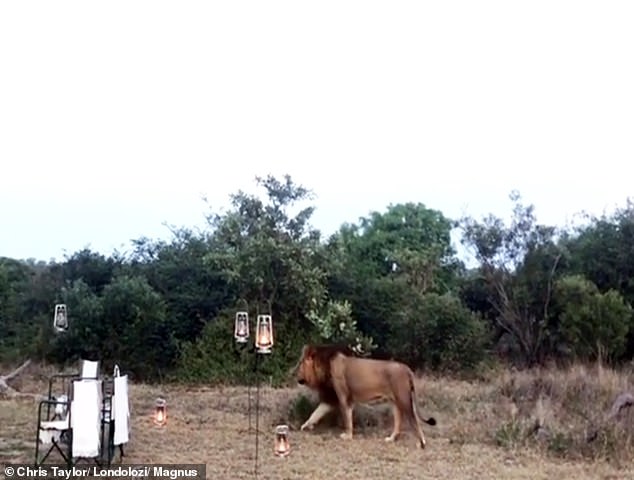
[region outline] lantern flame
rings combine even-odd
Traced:
[[[287,457],[290,453],[290,444],[288,438],[288,426],[284,425],[280,425],[276,427],[275,450],[275,455],[281,457]]]
[[[257,320],[256,335],[256,343],[255,345],[259,353],[270,353],[271,349],[273,345],[273,340],[272,321],[270,315],[259,315]]]
[[[160,398],[156,400],[154,416],[154,423],[159,426],[165,425],[167,420],[166,403],[167,402],[163,399]]]

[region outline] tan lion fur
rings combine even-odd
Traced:
[[[297,382],[319,392],[320,404],[300,429],[311,428],[328,413],[339,407],[344,418],[345,432],[341,434],[342,438],[351,439],[353,434],[352,415],[354,404],[380,400],[390,401],[393,405],[394,428],[391,435],[384,440],[395,441],[401,433],[401,424],[404,416],[409,420],[417,434],[420,448],[425,448],[425,440],[420,419],[416,408],[414,380],[414,374],[408,366],[395,360],[382,360],[357,357],[351,349],[337,345],[304,345],[298,365],[297,374]],[[434,426],[437,421],[432,417],[423,421]]]

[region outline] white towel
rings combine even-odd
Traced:
[[[61,435],[61,433],[69,428],[69,418],[67,406],[64,404],[59,403],[55,405],[55,414],[54,418],[58,420],[42,421],[40,422],[39,439],[42,444],[50,444],[53,440],[58,441]],[[68,400],[67,395],[61,395],[58,400],[61,402],[67,402]]]
[[[101,380],[83,380],[73,382],[73,399],[71,407],[72,449],[74,458],[80,457],[91,458],[98,456],[100,452],[100,424],[101,402]]]
[[[63,431],[68,429],[69,425],[68,418],[63,420],[45,421],[41,421],[40,428],[43,430],[56,430]]]
[[[46,445],[52,443],[52,440],[59,441],[62,432],[69,428],[68,415],[64,420],[44,421],[40,422],[39,439],[41,443]]]
[[[81,373],[81,378],[89,378],[87,379],[97,378],[98,369],[99,361],[82,360]]]
[[[117,446],[128,442],[129,438],[129,411],[128,388],[128,375],[123,376],[118,376],[114,378],[114,391],[112,403],[112,417],[114,420],[114,445]]]
[[[53,440],[58,443],[62,433],[60,430],[48,429],[40,429],[40,434],[39,441],[44,445],[50,445]]]

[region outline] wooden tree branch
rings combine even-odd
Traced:
[[[620,413],[622,409],[630,407],[634,405],[634,395],[628,392],[623,392],[617,396],[610,410],[608,417],[609,420],[615,417]]]
[[[30,365],[31,361],[31,359],[27,360],[20,366],[12,372],[5,376],[0,377],[0,378],[6,382],[11,380],[19,375],[24,369]]]
[[[485,276],[495,290],[494,296],[489,298],[490,303],[498,314],[496,321],[499,327],[511,335],[517,342],[526,360],[529,364],[533,363],[538,357],[548,325],[548,316],[554,288],[554,281],[559,263],[562,255],[558,254],[554,259],[548,276],[542,312],[538,317],[531,313],[529,306],[525,304],[526,300],[519,298],[514,298],[514,287],[507,284],[509,274],[504,265],[495,266],[489,262],[486,263]]]
[[[31,360],[29,359],[17,368],[8,374],[0,377],[0,395],[5,395],[10,398],[17,397],[26,397],[30,398],[41,399],[45,398],[44,396],[36,394],[26,393],[19,392],[12,387],[8,383],[9,381],[15,378],[23,372],[30,364]]]
[[[528,356],[531,350],[530,343],[527,338],[528,334],[522,330],[522,317],[515,304],[510,298],[504,285],[502,280],[498,280],[494,282],[497,294],[500,299],[500,303],[496,309],[500,313],[496,323],[508,332],[518,343],[524,355]]]
[[[562,255],[558,254],[555,259],[548,279],[546,296],[544,304],[544,319],[547,319],[548,315],[548,311],[552,297],[554,279],[558,265]]]
[[[634,405],[634,394],[627,392],[623,392],[617,396],[611,407],[610,411],[605,415],[603,422],[608,422],[614,420],[620,413],[624,408],[628,408]],[[599,429],[595,427],[588,434],[586,439],[588,443],[593,442],[598,436]]]

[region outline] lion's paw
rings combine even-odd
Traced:
[[[395,437],[391,436],[385,437],[385,442],[393,442],[395,441]]]
[[[351,433],[350,433],[345,432],[340,434],[340,438],[346,440],[351,440],[353,437]]]
[[[300,428],[301,431],[309,430],[313,430],[314,426],[313,424],[304,423]]]

